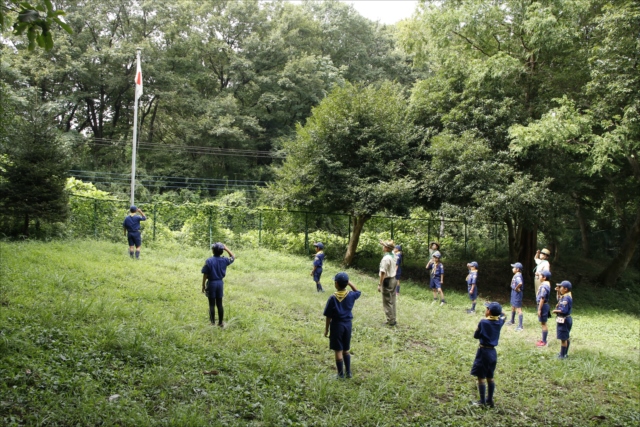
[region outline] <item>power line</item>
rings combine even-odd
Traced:
[[[231,182],[252,183],[260,185],[264,185],[268,181],[254,180],[243,180],[220,178],[216,179],[212,178],[184,177],[157,175],[141,175],[142,179],[149,179],[154,178],[157,180],[183,180],[193,182],[199,181],[208,182],[219,182],[226,183]],[[69,170],[69,174],[80,174],[88,176],[95,175],[105,175],[108,177],[112,176],[117,177],[125,177],[126,179],[130,179],[130,174],[125,173],[79,170]]]

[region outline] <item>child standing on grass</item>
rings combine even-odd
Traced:
[[[476,302],[478,294],[477,282],[478,268],[478,263],[474,261],[466,265],[468,266],[469,272],[466,280],[468,288],[468,294],[470,299],[472,303],[471,309],[467,309],[467,313],[471,314],[475,313]]]
[[[325,292],[320,282],[320,278],[323,270],[323,263],[325,255],[323,251],[324,245],[320,242],[316,242],[314,246],[316,253],[313,264],[313,268],[311,274],[316,285],[317,292]]]
[[[399,295],[400,291],[400,287],[401,269],[403,261],[402,245],[396,245],[394,250],[393,251],[395,255],[396,265],[396,273],[395,278],[397,283],[395,293],[396,291],[396,295]]]
[[[474,334],[474,338],[479,340],[479,346],[470,374],[477,377],[480,400],[472,403],[475,406],[487,406],[493,408],[494,406],[493,396],[495,391],[494,374],[497,363],[497,353],[495,349],[498,345],[501,329],[505,321],[505,317],[502,312],[502,306],[498,302],[485,303],[486,309],[485,314],[485,318],[480,321]],[[485,399],[485,394],[487,390],[485,383],[485,378],[488,383],[488,395]]]
[[[124,234],[127,236],[129,245],[129,254],[131,258],[134,258],[134,248],[135,250],[135,259],[139,259],[140,255],[142,239],[140,229],[141,229],[140,222],[146,220],[146,217],[141,209],[140,209],[135,206],[130,206],[130,213],[123,222]]]
[[[440,305],[442,306],[446,303],[442,289],[443,282],[444,278],[444,267],[440,261],[441,255],[439,251],[433,252],[432,258],[426,266],[426,270],[430,270],[430,288],[432,289],[434,298],[433,303],[437,302],[437,298],[438,294],[442,295]]]
[[[572,288],[572,284],[568,281],[563,281],[555,288],[561,295],[555,310],[552,312],[557,315],[556,319],[557,327],[557,339],[561,340],[561,350],[558,356],[559,359],[563,359],[567,357],[568,351],[570,344],[570,333],[572,326],[572,320],[571,313],[573,300],[571,292]]]
[[[523,265],[517,261],[516,263],[511,265],[514,275],[511,282],[511,316],[511,320],[507,325],[514,325],[516,310],[518,314],[518,325],[514,331],[523,331],[523,315],[522,311],[523,301],[523,278],[522,273]]]
[[[202,292],[207,296],[209,303],[209,315],[211,324],[215,325],[215,309],[217,306],[218,314],[218,327],[224,327],[224,312],[222,303],[223,295],[223,280],[226,275],[227,266],[233,263],[235,259],[234,254],[222,243],[218,242],[212,245],[213,256],[207,259],[201,271],[203,273],[202,286]],[[221,257],[224,250],[228,253],[229,258]]]
[[[536,297],[538,319],[541,324],[542,332],[542,339],[535,344],[539,347],[547,346],[547,342],[548,330],[547,323],[550,313],[549,299],[551,294],[549,280],[551,276],[551,272],[547,270],[543,270],[537,273],[536,272],[537,279],[540,283]]]
[[[323,314],[326,318],[324,337],[329,336],[330,342],[330,349],[335,351],[335,359],[337,370],[337,378],[351,378],[352,374],[350,360],[350,344],[352,329],[352,310],[356,300],[360,297],[361,293],[350,281],[346,272],[340,272],[334,278],[334,282],[336,290],[329,298],[326,304]],[[351,290],[347,289],[347,285]]]

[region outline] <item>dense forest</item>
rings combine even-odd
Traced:
[[[552,248],[567,228],[580,229],[583,257],[611,257],[599,280],[612,285],[633,260],[640,240],[640,163],[640,5],[632,0],[450,0],[421,3],[413,17],[390,27],[369,21],[346,4],[335,1],[291,3],[280,1],[81,1],[33,2],[33,10],[9,0],[2,2],[0,154],[0,201],[5,235],[29,228],[29,224],[64,220],[66,200],[64,181],[72,175],[114,194],[126,194],[131,158],[136,48],[141,48],[144,92],[140,100],[138,135],[139,195],[149,197],[178,193],[182,188],[202,198],[215,197],[221,190],[254,189],[256,202],[275,207],[302,208],[351,214],[354,231],[344,260],[348,263],[358,247],[359,234],[373,214],[406,215],[419,208],[451,216],[480,218],[507,224],[510,259],[532,260],[539,234]],[[593,230],[609,230],[615,237],[608,248],[593,247],[588,237]],[[29,20],[40,13],[50,18]]]

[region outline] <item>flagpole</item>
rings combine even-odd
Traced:
[[[131,182],[130,206],[134,205],[135,186],[136,168],[137,142],[137,126],[138,122],[137,118],[138,112],[138,92],[136,88],[134,99],[134,116],[133,120],[134,124],[133,129],[132,159]],[[137,48],[136,58],[137,62],[138,67],[140,63],[140,58],[141,48]],[[137,76],[138,69],[137,67],[136,72]]]

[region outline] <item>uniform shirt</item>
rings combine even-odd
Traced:
[[[430,267],[431,271],[430,276],[431,274],[431,279],[437,282],[438,283],[440,283],[442,275],[444,274],[444,269],[443,265],[440,261],[437,265],[434,264]]]
[[[523,277],[521,272],[517,272],[513,277],[511,283],[512,294],[521,294],[524,288],[523,283]],[[519,290],[520,291],[516,292],[516,287],[517,289],[518,285],[522,285]]]
[[[349,322],[353,319],[352,310],[356,300],[361,296],[361,291],[353,291],[347,290],[346,296],[340,301],[337,295],[339,291],[329,297],[324,310],[323,315],[332,319],[332,322],[339,322],[344,323]]]
[[[546,282],[542,282],[539,288],[538,293],[536,297],[536,303],[539,304],[541,300],[543,300],[543,304],[547,304],[549,301],[550,293],[551,293],[549,281],[544,281]]]
[[[396,266],[397,269],[401,267],[403,259],[403,255],[402,252],[399,252],[395,254]]]
[[[394,278],[396,273],[396,269],[395,258],[392,253],[385,253],[380,263],[379,271],[385,273],[385,279],[390,278]]]
[[[543,260],[538,258],[534,258],[536,265],[534,272],[537,272],[550,271],[550,264],[548,260]]]
[[[313,264],[314,267],[321,268],[323,267],[323,262],[325,255],[323,252],[324,251],[318,251],[320,252],[316,253]]]
[[[229,258],[218,256],[213,256],[206,260],[205,264],[202,268],[201,272],[207,275],[208,281],[212,282],[215,281],[221,281],[226,276],[226,272],[227,266],[234,262],[234,258],[229,256]]]
[[[139,232],[140,230],[140,222],[146,220],[145,216],[132,215],[128,215],[123,222],[123,227],[130,233]]]
[[[477,329],[474,334],[474,339],[479,339],[480,345],[496,347],[498,344],[501,329],[505,322],[505,318],[498,316],[491,316],[491,317],[482,319],[479,323]]]
[[[467,278],[468,292],[470,292],[472,287],[472,285],[476,285],[476,289],[474,290],[477,290],[477,278],[478,272],[476,271],[469,271]]]
[[[555,313],[561,317],[566,317],[571,315],[572,305],[572,298],[571,291],[561,296],[555,309],[561,311],[561,313]]]

